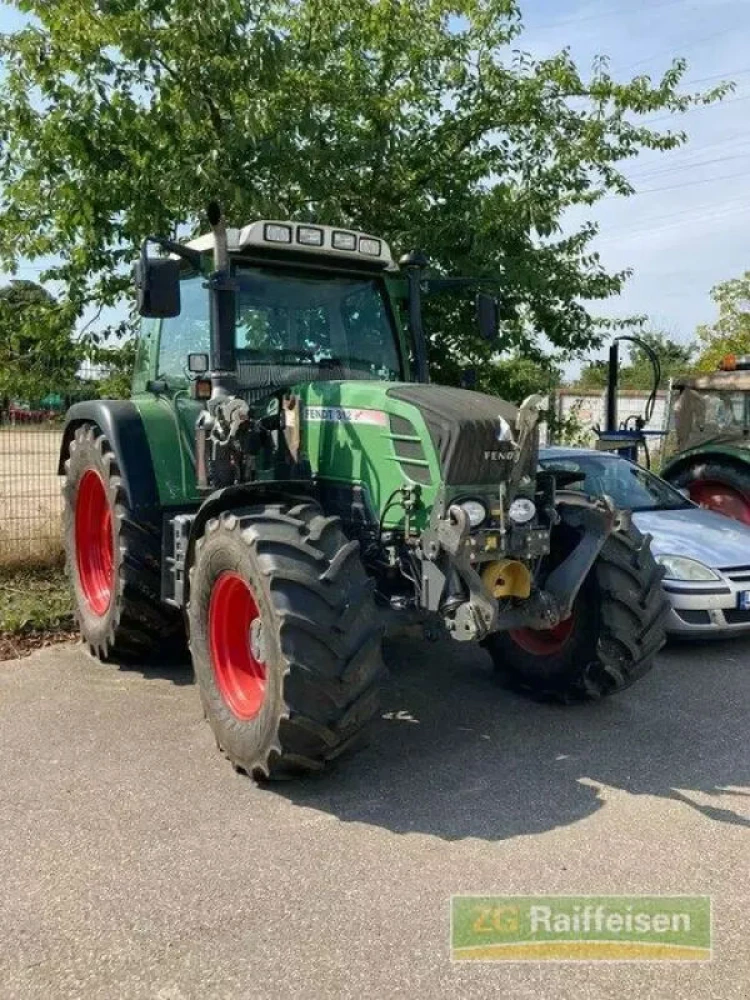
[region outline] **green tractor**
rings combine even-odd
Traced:
[[[661,470],[661,475],[676,486],[685,490],[692,501],[750,525],[750,356],[730,356],[723,360],[720,371],[675,380],[669,424],[671,430],[668,442],[673,452]]]
[[[227,230],[217,206],[210,206],[211,232],[185,244],[150,237],[135,270],[142,325],[130,401],[95,400],[74,405],[67,414],[58,470],[64,477],[66,558],[82,637],[100,659],[152,657],[188,641],[203,707],[219,747],[237,769],[264,780],[317,770],[355,744],[376,712],[382,675],[382,608],[405,615],[417,613],[455,641],[481,643],[507,679],[535,697],[571,701],[597,699],[626,687],[647,671],[664,640],[661,575],[645,539],[606,498],[589,498],[537,469],[538,396],[518,407],[478,392],[429,384],[421,306],[424,293],[466,290],[469,279],[427,279],[424,257],[410,253],[396,266],[383,239],[345,229],[266,220]],[[497,337],[499,304],[488,294],[476,295],[481,335]],[[161,246],[162,256],[148,255],[149,242]]]

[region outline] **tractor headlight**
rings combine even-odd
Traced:
[[[357,236],[353,233],[338,230],[333,232],[332,237],[332,245],[334,249],[350,251],[356,251],[357,247]]]
[[[719,575],[710,568],[698,561],[685,557],[673,555],[656,555],[656,561],[666,569],[665,578],[675,580],[695,582],[721,579]]]
[[[264,239],[269,242],[290,244],[292,241],[292,227],[284,224],[266,223],[264,227]]]
[[[381,242],[379,239],[369,238],[359,238],[359,252],[371,256],[380,256],[381,250]]]
[[[323,230],[317,227],[307,226],[297,226],[297,241],[301,244],[307,246],[323,246],[324,240],[324,234]]]
[[[487,517],[487,508],[478,500],[470,499],[459,502],[458,506],[466,512],[471,528],[479,527]]]
[[[508,510],[508,517],[516,524],[525,524],[532,520],[536,514],[536,506],[529,498],[519,497],[512,501]]]

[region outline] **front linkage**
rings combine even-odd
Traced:
[[[480,641],[491,633],[526,628],[539,630],[552,629],[570,617],[579,591],[612,531],[621,529],[629,520],[607,498],[595,499],[569,492],[556,494],[554,506],[548,513],[555,524],[563,523],[581,533],[580,541],[565,559],[550,572],[542,586],[532,579],[525,563],[509,559],[497,560],[496,553],[503,542],[504,530],[471,533],[467,512],[459,506],[450,506],[445,516],[434,517],[430,529],[424,533],[417,551],[422,562],[421,606],[428,612],[446,611],[445,624],[451,636],[458,641]],[[533,529],[528,532],[524,555],[528,557],[547,555],[549,538],[546,532]],[[468,590],[468,600],[445,602],[449,581],[455,573]]]

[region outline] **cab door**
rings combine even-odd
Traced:
[[[209,302],[204,276],[192,275],[181,279],[181,311],[179,316],[146,322],[154,326],[143,326],[141,350],[149,355],[149,363],[137,365],[134,385],[138,398],[133,400],[138,404],[151,443],[152,457],[162,503],[175,505],[194,500],[198,496],[195,485],[195,425],[204,404],[190,397],[189,353],[209,353],[210,343]]]

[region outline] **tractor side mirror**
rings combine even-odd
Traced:
[[[148,258],[144,253],[134,266],[134,278],[137,295],[137,310],[140,316],[151,318],[170,318],[178,316],[181,310],[180,293],[180,261],[172,258]]]
[[[199,376],[208,372],[209,368],[209,355],[206,353],[188,353],[188,366],[189,373]]]
[[[499,307],[497,299],[485,293],[479,293],[476,298],[476,312],[480,336],[486,341],[491,342],[497,340],[499,335]]]

